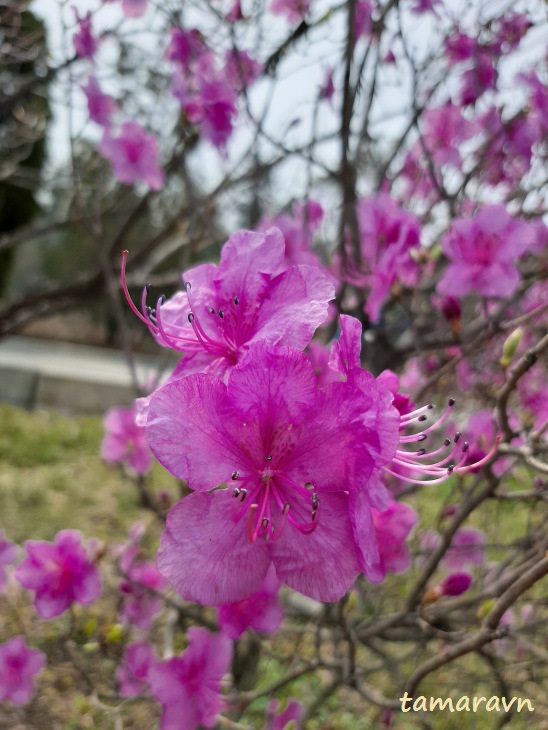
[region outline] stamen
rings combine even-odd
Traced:
[[[239,476],[240,476],[238,471],[234,471],[231,476],[231,479],[234,480],[238,480]]]
[[[237,305],[239,304],[239,300],[238,296],[235,296],[233,300],[234,304]]]
[[[272,460],[273,457],[270,454],[269,456],[266,456],[265,459],[267,462],[273,461]]]
[[[224,317],[224,313],[222,309],[219,309],[218,314],[219,318],[223,319]]]

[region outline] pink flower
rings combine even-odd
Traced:
[[[459,144],[475,135],[479,130],[479,125],[469,121],[464,118],[460,107],[449,102],[441,107],[425,110],[423,115],[424,133],[424,141],[436,165],[449,164],[459,168],[461,164],[461,156],[458,148]]]
[[[302,730],[305,714],[305,709],[303,705],[296,700],[290,698],[287,702],[284,711],[279,711],[280,704],[280,700],[273,700],[268,703],[265,713],[265,723],[262,730],[284,730],[292,723],[290,727],[294,730]]]
[[[474,54],[472,67],[466,70],[463,75],[460,93],[460,98],[462,105],[473,105],[487,90],[496,90],[497,73],[491,57],[487,52],[478,45],[477,51]]]
[[[443,7],[441,0],[413,0],[413,4],[411,10],[411,12],[417,15],[421,15],[425,13],[430,12],[437,14],[437,9],[440,5]]]
[[[91,14],[89,11],[84,18],[81,18],[74,7],[75,16],[79,26],[78,30],[73,37],[73,43],[75,52],[78,57],[92,59],[97,51],[98,45],[96,40],[92,33]]]
[[[193,29],[187,31],[181,28],[172,28],[170,36],[170,44],[166,52],[166,58],[171,61],[178,64],[183,68],[190,66],[193,62],[197,61],[202,54],[209,51],[206,44],[199,30]]]
[[[311,365],[303,354],[283,347],[272,348],[260,343],[231,371],[227,385],[207,374],[190,375],[165,385],[152,396],[147,424],[147,439],[157,459],[172,475],[185,479],[194,493],[179,502],[169,513],[158,556],[158,568],[183,598],[211,606],[243,600],[258,591],[272,562],[280,580],[301,593],[321,601],[337,601],[353,583],[358,572],[378,559],[370,506],[381,506],[381,496],[372,477],[393,457],[398,439],[398,414],[390,405],[391,395],[365,372],[359,388],[351,383],[334,383],[320,391]],[[215,489],[221,484],[231,484],[233,489]]]
[[[146,13],[148,5],[148,0],[122,0],[122,10],[125,16],[129,18],[137,18],[142,16]]]
[[[454,573],[447,576],[439,586],[440,594],[444,596],[450,596],[455,597],[463,594],[469,589],[472,582],[472,577],[466,573]]]
[[[5,538],[3,530],[0,530],[0,592],[5,589],[7,582],[7,577],[6,566],[10,566],[15,562],[18,556],[18,549],[16,545]]]
[[[241,359],[253,344],[261,341],[304,349],[316,329],[325,319],[328,301],[334,297],[334,287],[320,270],[310,266],[292,266],[281,274],[275,275],[283,267],[285,247],[280,231],[271,229],[265,233],[241,231],[232,235],[223,248],[219,265],[203,264],[184,273],[185,291],[177,293],[165,303],[159,302],[152,318],[145,308],[142,315],[132,304],[126,289],[126,295],[135,313],[149,326],[159,343],[186,354],[172,378],[202,371],[226,380],[231,370]]]
[[[461,528],[455,533],[450,547],[446,552],[440,563],[440,565],[448,569],[455,570],[461,570],[466,567],[474,565],[482,565],[485,559],[485,537],[483,532],[470,528]],[[420,542],[422,550],[429,552],[436,549],[440,544],[442,539],[438,532],[431,531],[427,531],[421,535]]]
[[[372,23],[373,3],[371,0],[356,0],[355,8],[354,31],[354,39],[355,43],[360,37],[368,37],[371,32]]]
[[[297,25],[307,14],[310,8],[311,0],[273,0],[270,6],[270,10],[273,14],[285,16],[286,20],[292,25]]]
[[[334,79],[334,67],[327,67],[324,72],[324,79],[321,87],[319,93],[319,100],[325,100],[331,102],[335,92]]]
[[[16,705],[24,705],[30,701],[35,691],[34,682],[34,677],[41,671],[45,664],[45,655],[40,651],[27,647],[23,636],[16,636],[4,644],[0,645],[0,702],[8,701]]]
[[[155,616],[162,610],[164,603],[161,593],[165,587],[165,582],[154,564],[148,561],[141,561],[130,566],[127,571],[127,579],[121,583],[120,589],[124,596],[120,612],[120,619],[123,624],[132,624],[145,631],[149,629]]]
[[[225,69],[226,79],[238,94],[253,84],[256,79],[261,75],[263,68],[262,64],[253,59],[247,52],[235,49],[231,49],[226,52],[225,61]]]
[[[441,247],[450,262],[436,290],[443,295],[462,297],[468,293],[473,292],[485,297],[509,298],[516,290],[520,281],[520,275],[515,262],[528,251],[533,233],[531,227],[526,222],[510,217],[503,205],[488,205],[483,208],[474,219],[458,219],[454,221],[449,231],[441,241]]]
[[[377,566],[366,575],[371,582],[380,582],[384,580],[388,572],[400,574],[405,572],[410,566],[410,553],[406,541],[412,529],[419,519],[416,512],[406,504],[392,501],[384,512],[373,509],[373,518],[378,546],[380,560]]]
[[[127,122],[122,125],[119,137],[112,136],[110,130],[106,129],[99,147],[100,154],[111,163],[114,176],[121,182],[128,185],[132,185],[139,181],[143,181],[151,190],[160,190],[164,184],[164,174],[158,163],[159,151],[156,139],[135,122]]]
[[[25,588],[35,592],[34,605],[39,615],[46,620],[61,615],[74,601],[86,606],[96,600],[101,593],[101,583],[99,574],[95,564],[89,557],[82,543],[82,533],[74,530],[65,530],[58,532],[53,543],[42,541],[26,541],[25,546],[28,558],[20,564],[15,573],[16,580]]]
[[[283,620],[283,609],[278,596],[280,584],[272,565],[266,575],[259,591],[248,598],[238,602],[224,604],[219,606],[217,618],[220,629],[225,635],[234,640],[239,639],[248,627],[259,633],[276,633]]]
[[[221,679],[229,669],[232,659],[232,641],[222,634],[212,635],[204,628],[190,628],[188,631],[189,645],[182,657],[178,657],[162,662],[156,662],[147,674],[151,693],[163,706],[160,730],[195,730],[199,725],[209,729],[215,727],[217,714],[223,709],[223,703],[220,695]]]
[[[150,450],[146,442],[146,437],[144,429],[136,424],[136,405],[128,409],[122,408],[114,408],[109,410],[106,415],[103,424],[106,432],[101,446],[101,458],[111,464],[122,464],[127,466],[136,474],[145,474],[150,470],[152,458]]]
[[[110,96],[101,92],[97,79],[93,76],[89,76],[87,86],[83,87],[83,91],[87,98],[88,110],[90,119],[101,126],[106,127],[110,125],[111,118],[117,107],[114,99]]]
[[[119,691],[121,696],[126,697],[133,697],[138,695],[148,689],[149,683],[149,674],[156,661],[151,646],[145,642],[138,643],[126,646],[124,652],[124,662],[116,671],[116,678],[119,684]]]
[[[372,197],[364,199],[358,204],[358,217],[362,262],[365,272],[349,268],[347,278],[350,283],[359,287],[368,286],[370,290],[365,310],[372,322],[377,322],[380,316],[382,306],[389,294],[392,286],[398,281],[408,287],[414,286],[418,279],[418,268],[410,253],[420,245],[420,223],[414,216],[400,208],[396,201],[386,194],[379,194]]]

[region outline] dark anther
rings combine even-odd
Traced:
[[[191,284],[190,282],[186,282],[184,285],[186,291],[189,292],[191,289]]]
[[[235,498],[239,496],[240,492],[239,488],[235,488],[232,493]]]
[[[239,477],[239,473],[238,471],[234,471],[231,476],[232,481],[233,480],[237,480]]]
[[[422,448],[416,452],[416,455],[421,456],[425,454],[426,453],[426,449]]]
[[[462,449],[463,453],[467,452],[469,448],[469,443],[467,442],[466,441],[463,445]]]
[[[434,404],[428,404],[427,407],[427,409],[431,410],[432,409],[435,407]]]
[[[446,438],[444,441],[444,446],[446,446],[446,447],[450,445],[451,441],[449,438]]]
[[[422,422],[427,420],[427,416],[425,415],[421,415],[420,417],[419,415],[418,421]]]
[[[224,314],[223,310],[219,309],[218,314],[218,316],[222,319],[224,318]]]
[[[447,473],[450,474],[452,473],[455,467],[455,465],[454,464],[450,464],[447,469]]]
[[[193,324],[194,318],[195,318],[193,313],[191,311],[188,315],[188,319],[189,323]]]
[[[215,310],[211,307],[209,307],[208,310],[210,314],[214,314],[215,312]]]
[[[159,299],[158,302],[159,305],[163,305],[166,301],[166,296],[163,294],[162,294]]]
[[[450,407],[454,406],[455,402],[455,400],[454,398],[450,398],[448,402],[448,406]]]
[[[319,499],[317,494],[315,492],[312,496],[311,500],[312,502],[313,511],[317,510],[319,505]]]
[[[265,517],[265,518],[262,519],[261,523],[261,527],[265,529],[267,528],[269,523],[269,519]]]
[[[313,487],[312,483],[308,482],[306,483],[305,484],[305,489],[311,490]]]
[[[246,489],[242,489],[240,495],[240,500],[242,503],[245,499],[247,495],[247,491]]]
[[[425,433],[421,434],[420,434],[417,439],[418,442],[421,442],[427,439],[427,434],[423,434]]]
[[[149,283],[148,282],[145,286],[145,288],[148,294],[148,292],[149,292],[151,288],[151,284]]]
[[[239,300],[238,296],[235,296],[233,300],[234,304],[237,305],[239,304]]]
[[[270,455],[271,456],[267,456],[266,455],[265,460],[268,462],[272,461],[272,456]]]
[[[454,438],[454,443],[457,444],[461,437],[461,432],[459,432],[457,431]]]

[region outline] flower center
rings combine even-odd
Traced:
[[[243,475],[236,471],[231,476],[232,481],[238,482],[232,493],[234,501],[233,520],[236,524],[247,513],[248,517],[247,534],[249,542],[253,544],[260,536],[268,540],[277,541],[288,523],[304,534],[310,534],[317,528],[319,514],[319,498],[310,482],[301,487],[273,465],[271,456],[266,456],[267,466],[259,470],[256,474]],[[311,511],[310,523],[303,522],[291,513],[292,507],[294,512],[301,512],[309,507]]]

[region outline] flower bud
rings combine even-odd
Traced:
[[[503,345],[502,356],[499,361],[500,366],[504,369],[509,367],[515,355],[523,334],[523,329],[519,327],[508,336]]]

